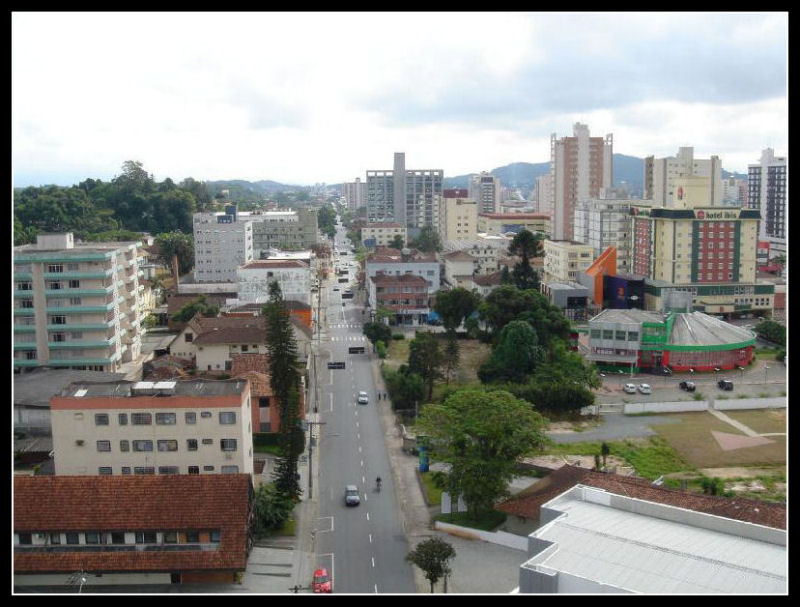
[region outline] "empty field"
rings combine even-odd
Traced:
[[[786,433],[786,409],[767,409],[765,410],[741,410],[743,411],[730,410],[724,411],[725,415],[744,424],[756,432],[761,433]]]

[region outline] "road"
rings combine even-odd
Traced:
[[[347,288],[334,277],[321,290],[322,303],[327,309],[327,326],[324,331],[319,359],[319,419],[324,425],[320,426],[318,449],[316,557],[318,565],[326,567],[333,579],[334,593],[415,593],[416,589],[412,568],[405,560],[409,547],[401,523],[398,497],[391,482],[392,476],[382,427],[375,406],[377,396],[370,366],[371,346],[362,333],[362,308],[340,298],[343,290],[333,291],[333,287]],[[357,485],[361,499],[360,505],[348,508],[344,503],[344,491],[347,484]],[[356,404],[357,393],[362,390],[368,393],[369,405]],[[366,354],[348,354],[348,347],[364,346]],[[345,369],[328,370],[328,361],[345,363]],[[381,492],[376,492],[375,479],[379,475],[385,480]],[[342,229],[337,235],[337,247],[344,248],[344,235]],[[349,275],[354,284],[354,270]]]

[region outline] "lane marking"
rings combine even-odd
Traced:
[[[375,592],[377,595],[378,591],[377,584],[375,584],[374,589],[375,587]]]
[[[369,515],[369,513],[366,513],[366,517],[368,521],[370,520]]]
[[[369,534],[369,543],[372,543],[372,536],[373,535]]]
[[[330,397],[330,411],[333,411],[333,395],[331,392]]]
[[[363,460],[361,460],[361,466],[363,469],[364,464]]]
[[[371,558],[372,562],[372,567],[374,568],[375,566],[375,562],[374,557]]]
[[[362,451],[362,449],[360,445],[358,448],[359,453],[363,452]]]
[[[334,519],[333,515],[328,517],[318,517],[319,520],[330,520],[330,529],[323,529],[317,530],[317,533],[330,532],[334,531]]]

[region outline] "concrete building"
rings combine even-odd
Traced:
[[[438,203],[439,216],[438,221],[438,229],[441,242],[450,241],[473,240],[477,234],[477,229],[479,205],[474,199],[446,196],[451,190],[445,190],[445,195],[439,198]]]
[[[512,239],[506,236],[490,235],[478,233],[474,239],[470,240],[443,241],[443,249],[440,256],[453,251],[460,251],[468,254],[475,259],[475,273],[479,275],[491,274],[499,270],[499,259],[507,255],[507,249]]]
[[[577,282],[578,274],[584,272],[592,263],[594,259],[592,246],[571,240],[544,240],[544,271],[543,282]]]
[[[473,287],[471,290],[475,290],[484,298],[490,294],[491,292],[502,284],[502,271],[496,271],[489,274],[477,274],[472,277]]]
[[[14,247],[13,350],[14,373],[43,366],[95,371],[116,372],[122,363],[138,360],[141,353],[142,292],[139,247],[139,242],[87,243],[75,242],[72,233],[38,235],[36,244]]]
[[[197,213],[193,215],[193,227],[195,250],[195,259],[194,280],[198,283],[236,283],[236,269],[254,259],[253,224],[248,214],[240,214],[235,205],[227,205],[224,213]]]
[[[189,380],[185,381],[145,382],[74,383],[50,401],[56,476],[68,476],[146,474],[253,474],[250,386],[246,380]]]
[[[525,229],[535,234],[540,234],[548,237],[551,233],[551,222],[549,216],[539,213],[478,213],[478,232],[497,235],[510,234],[515,234]]]
[[[379,247],[390,247],[396,236],[402,237],[404,247],[407,243],[407,229],[405,225],[397,222],[377,222],[366,224],[361,230],[361,239],[364,246],[372,248]]]
[[[604,137],[590,137],[588,126],[580,123],[574,123],[573,136],[557,139],[554,132],[551,137],[551,147],[552,237],[556,240],[573,240],[574,210],[578,200],[599,196],[600,188],[613,187],[613,137],[610,133]]]
[[[552,217],[553,194],[552,189],[552,177],[549,173],[536,178],[534,196],[535,212]]]
[[[237,278],[237,299],[236,304],[265,303],[269,301],[269,287],[272,282],[277,282],[280,287],[284,300],[298,301],[308,305],[311,305],[311,269],[304,261],[268,259],[264,260],[252,261],[238,268],[236,272]]]
[[[616,249],[616,257],[617,269],[622,272],[630,272],[631,222],[630,207],[634,202],[630,200],[598,199],[593,198],[578,201],[575,209],[574,222],[574,240],[591,246],[593,250],[593,258],[598,258],[607,247],[612,246]]]
[[[252,522],[254,494],[251,477],[245,473],[224,475],[118,476],[49,476],[15,477],[13,490],[14,510],[13,531],[14,588],[62,587],[61,592],[78,593],[97,586],[128,585],[132,587],[200,582],[232,584],[245,569],[251,542],[248,531]]]
[[[706,193],[707,199],[698,202],[706,206],[717,206],[722,205],[724,193],[722,181],[722,170],[721,161],[718,156],[713,156],[709,159],[694,159],[694,147],[680,147],[677,156],[657,159],[652,156],[644,158],[644,186],[643,199],[652,200],[655,207],[674,207],[678,184],[677,181],[684,178],[699,177],[705,177],[709,179],[709,188]]]
[[[389,325],[412,326],[425,325],[431,310],[430,303],[430,283],[424,277],[411,274],[391,275],[379,273],[370,277],[367,282],[370,308],[376,311],[380,306],[389,309],[392,314],[389,319]]]
[[[759,232],[759,239],[769,241],[771,250],[774,255],[785,254],[787,250],[786,243],[787,238],[786,227],[788,208],[787,157],[776,157],[772,148],[763,149],[759,164],[748,165],[748,205],[750,209],[756,209],[760,211],[761,221]]]
[[[462,251],[453,251],[441,255],[444,267],[444,282],[452,288],[461,287],[467,288],[467,283],[469,283],[469,291],[472,287],[472,279],[476,269],[477,261],[472,255]]]
[[[722,188],[723,192],[721,205],[726,206],[732,206],[739,207],[746,206],[740,198],[742,191],[746,191],[747,187],[747,181],[733,177],[729,177],[722,180]]]
[[[416,231],[425,226],[434,226],[439,217],[435,210],[435,195],[442,195],[443,181],[443,171],[434,169],[414,170],[405,169],[405,153],[394,153],[394,170],[379,170],[367,171],[367,215],[369,223],[386,221],[403,223],[411,230],[409,236],[416,236]]]
[[[381,273],[388,276],[414,275],[422,277],[427,281],[429,294],[435,293],[440,287],[440,264],[434,254],[427,254],[411,249],[398,250],[389,248],[379,248],[368,256],[365,262],[365,282]]]
[[[253,259],[265,259],[269,257],[271,250],[277,250],[297,251],[309,249],[320,243],[317,209],[309,207],[299,207],[295,210],[287,211],[265,211],[249,213],[249,217],[253,222]]]
[[[561,309],[566,317],[571,321],[577,323],[581,323],[587,321],[587,315],[589,295],[589,289],[581,284],[570,282],[550,282],[548,283],[541,283],[540,288],[543,295],[548,299],[549,303]]]
[[[366,205],[367,197],[367,186],[366,182],[362,182],[361,178],[357,177],[354,182],[342,184],[342,196],[349,211],[354,212]]]
[[[468,194],[468,198],[477,202],[480,212],[485,213],[494,213],[500,211],[499,206],[501,202],[501,197],[502,187],[499,179],[487,172],[482,172],[478,175],[472,176],[469,182]]]

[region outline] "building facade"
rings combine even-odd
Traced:
[[[364,246],[372,248],[377,247],[387,247],[391,245],[397,235],[403,239],[404,247],[407,243],[407,229],[405,225],[397,222],[377,222],[366,224],[361,230],[361,239]]]
[[[494,213],[500,211],[499,206],[501,202],[502,187],[499,179],[487,172],[482,172],[478,175],[472,176],[469,183],[468,197],[477,202],[480,212],[485,213]]]
[[[451,287],[464,287],[467,281],[471,283],[477,265],[477,259],[468,253],[461,251],[453,251],[441,255],[444,267],[444,281]]]
[[[432,294],[440,288],[440,264],[434,255],[429,255],[413,250],[404,249],[403,252],[388,248],[378,249],[365,260],[365,280],[368,281],[380,273],[389,276],[415,275],[425,279],[428,284],[429,294]]]
[[[237,283],[237,295],[239,304],[255,303],[265,303],[269,301],[269,287],[272,282],[277,282],[280,287],[284,300],[292,300],[311,305],[311,268],[305,263],[298,260],[269,260],[252,261],[236,269]]]
[[[310,207],[299,207],[295,210],[289,211],[269,211],[253,212],[246,216],[253,221],[253,259],[265,259],[270,256],[270,250],[279,250],[296,251],[309,249],[320,243],[317,210]]]
[[[786,157],[775,157],[773,149],[768,148],[762,151],[760,163],[748,165],[748,205],[750,209],[759,209],[761,217],[761,223],[759,231],[760,240],[769,240],[771,250],[774,255],[786,254],[786,222],[788,209],[787,170],[787,162]]]
[[[438,199],[438,209],[439,213],[438,224],[439,237],[442,242],[448,241],[471,240],[477,236],[477,224],[479,205],[473,198],[449,197],[446,194],[453,190],[445,190],[445,195]]]
[[[593,263],[593,248],[589,245],[577,241],[553,240],[544,240],[544,271],[543,282],[577,282],[578,274],[583,272]]]
[[[65,476],[148,474],[253,474],[250,386],[246,380],[189,380],[185,381],[147,382],[74,383],[50,401],[55,470],[56,475]]]
[[[551,149],[552,237],[557,240],[573,240],[574,210],[578,200],[595,197],[599,197],[600,189],[613,187],[613,137],[610,133],[604,137],[590,137],[588,126],[580,123],[574,123],[573,136],[557,139],[555,133],[551,135]]]
[[[354,182],[342,184],[342,196],[349,211],[354,212],[366,205],[367,197],[367,186],[366,182],[362,182],[361,178],[357,177]]]
[[[193,227],[195,250],[195,261],[194,280],[199,283],[236,283],[236,269],[253,260],[254,251],[253,238],[253,223],[249,218],[249,214],[239,214],[235,205],[227,205],[224,213],[197,213],[193,215]]]
[[[14,247],[14,298],[13,302],[14,334],[14,371],[18,372],[42,366],[109,372],[117,371],[121,363],[138,360],[141,353],[143,286],[139,282],[143,273],[139,268],[139,242],[75,243],[72,233],[38,235],[36,244]]]
[[[368,293],[370,306],[374,311],[381,307],[388,309],[391,313],[389,320],[389,325],[414,326],[425,325],[431,312],[430,303],[430,283],[425,278],[411,274],[391,275],[380,273],[368,279]]]
[[[518,233],[524,229],[533,233],[549,237],[551,233],[551,221],[549,216],[539,213],[478,213],[478,232],[495,235],[514,234]]]
[[[597,259],[608,246],[613,246],[616,251],[617,270],[627,273],[630,269],[631,223],[630,209],[632,200],[592,199],[579,200],[575,209],[574,224],[574,232],[575,240],[591,246],[593,250],[593,257]]]
[[[541,283],[540,288],[543,295],[548,299],[549,303],[561,309],[566,317],[572,322],[577,323],[584,323],[587,319],[587,315],[589,299],[589,289],[581,284],[569,282],[564,283],[558,282],[551,282],[549,283]]]
[[[652,156],[645,158],[644,165],[644,199],[653,201],[653,206],[661,206],[670,207],[674,206],[678,184],[678,180],[689,177],[705,177],[709,179],[709,188],[706,193],[707,198],[700,202],[707,206],[718,206],[723,203],[724,193],[721,161],[718,156],[713,156],[709,159],[694,159],[694,147],[680,147],[677,156],[657,159]]]

